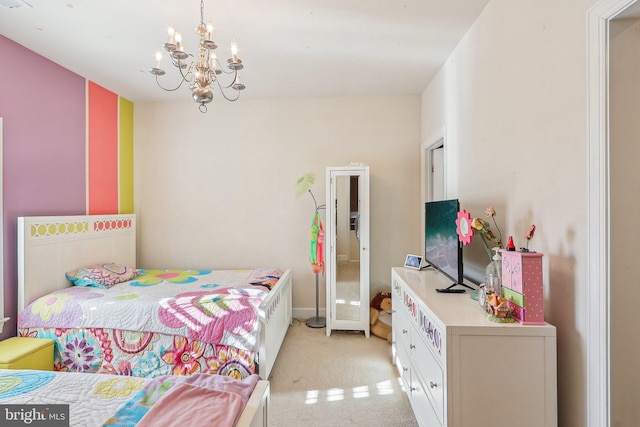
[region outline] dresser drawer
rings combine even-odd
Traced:
[[[427,393],[419,385],[418,387],[414,386],[414,390],[410,393],[409,398],[412,408],[420,426],[431,427],[440,427],[444,425],[440,414],[439,416],[436,410],[433,406],[433,404],[427,397]],[[414,384],[418,382],[414,374],[413,378]]]
[[[427,348],[427,344],[420,339],[414,339],[412,343],[410,355],[418,380],[413,379],[412,385],[415,389],[419,389],[423,390],[431,402],[441,423],[444,421],[444,402],[445,388],[443,371],[431,351]]]
[[[503,292],[504,296],[507,300],[508,301],[519,306],[520,307],[525,307],[525,296],[511,289],[507,288],[503,288]]]
[[[512,315],[518,322],[522,324],[533,325],[544,325],[544,321],[543,314],[540,310],[534,307],[533,309],[524,308],[517,305],[508,301],[509,308],[512,308]]]
[[[397,347],[401,347],[408,351],[410,342],[410,334],[411,326],[409,318],[407,313],[402,309],[393,311],[392,322],[393,340]]]
[[[401,379],[403,385],[406,391],[410,391],[411,387],[411,369],[410,365],[411,361],[408,355],[408,349],[397,347],[396,349],[394,362]]]

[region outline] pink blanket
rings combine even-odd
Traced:
[[[239,418],[245,405],[239,395],[231,392],[208,389],[187,384],[178,384],[171,388],[147,413],[138,424],[138,427],[155,427],[169,425],[208,425],[224,427],[233,427]]]
[[[121,406],[107,424],[114,425],[131,425],[151,427],[168,426],[185,426],[202,425],[226,427],[235,425],[240,417],[259,379],[258,375],[253,375],[241,381],[228,377],[205,374],[196,374],[189,376],[168,376],[155,378],[145,385],[142,393],[138,393],[133,399]]]

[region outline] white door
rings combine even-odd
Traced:
[[[444,170],[444,145],[432,150],[431,155],[432,162],[431,163],[431,190],[432,200],[436,201],[445,199]]]

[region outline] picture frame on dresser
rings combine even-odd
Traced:
[[[416,270],[420,270],[422,267],[422,263],[423,257],[418,255],[408,254],[407,255],[404,263],[404,267],[409,268]]]

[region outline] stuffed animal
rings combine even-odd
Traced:
[[[392,300],[390,292],[378,292],[371,301],[370,308],[370,330],[373,335],[387,340],[391,345],[392,339],[392,331],[391,322],[392,316],[391,314]]]

